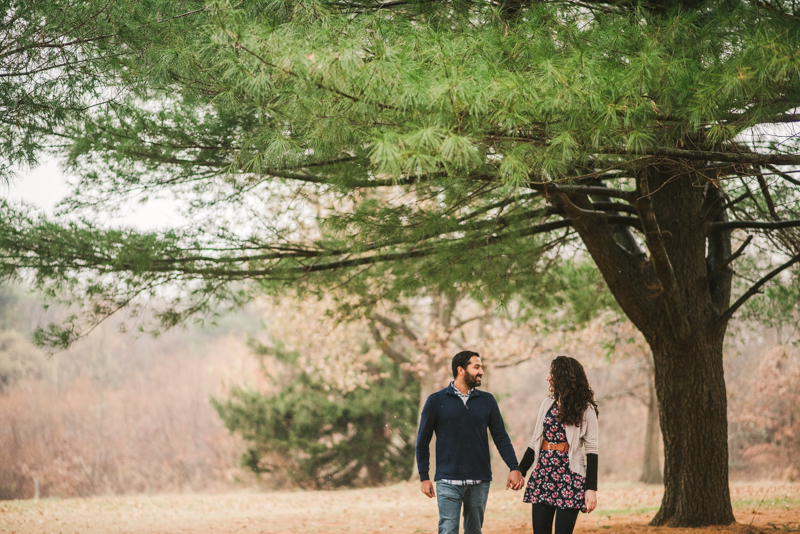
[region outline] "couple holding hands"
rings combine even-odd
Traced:
[[[555,522],[555,534],[571,534],[580,511],[589,513],[596,508],[598,435],[597,406],[582,365],[574,358],[559,356],[552,361],[547,379],[551,393],[540,406],[532,438],[519,464],[495,399],[490,393],[477,390],[484,372],[479,354],[471,351],[461,351],[452,360],[453,381],[445,388],[429,396],[422,411],[416,447],[416,455],[423,493],[431,498],[438,497],[439,519],[439,534],[458,534],[463,507],[464,534],[480,534],[492,475],[487,429],[503,459],[510,469],[506,488],[517,490],[525,486],[523,501],[532,504],[533,534],[551,534]],[[429,476],[430,440],[436,434],[436,492]],[[531,466],[535,466],[526,486],[523,478]]]

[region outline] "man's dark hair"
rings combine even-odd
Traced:
[[[458,373],[458,367],[462,367],[466,371],[470,361],[473,356],[481,357],[477,352],[465,350],[458,353],[453,357],[452,363],[452,367],[453,377],[457,379]]]

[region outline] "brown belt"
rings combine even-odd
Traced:
[[[566,442],[555,443],[551,443],[546,440],[543,440],[541,450],[551,451],[568,452],[569,450],[569,444]]]

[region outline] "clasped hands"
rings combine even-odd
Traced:
[[[519,470],[514,470],[509,473],[506,489],[510,488],[514,490],[520,490],[524,485],[524,478]]]

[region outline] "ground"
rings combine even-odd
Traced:
[[[421,495],[418,484],[405,483],[387,487],[336,491],[243,492],[219,494],[190,494],[93,497],[85,499],[50,499],[0,502],[0,534],[104,534],[127,533],[140,534],[293,533],[324,534],[361,533],[390,534],[435,533],[437,521],[436,501]],[[649,528],[645,525],[658,509],[662,491],[661,487],[627,484],[600,486],[598,509],[591,514],[581,514],[576,529],[580,533],[620,532],[624,534],[726,534],[778,532],[800,532],[800,483],[763,482],[759,483],[733,483],[731,489],[737,523],[731,526],[700,529]],[[483,530],[485,534],[521,534],[530,532],[529,506],[521,502],[522,492],[514,492],[497,483],[491,491]]]

